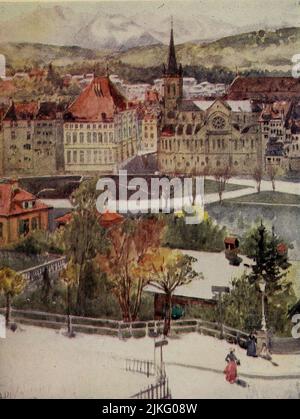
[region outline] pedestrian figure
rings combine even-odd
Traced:
[[[261,356],[262,358],[267,360],[270,361],[272,360],[272,358],[269,351],[267,346],[265,342],[264,344],[263,342],[262,347],[260,354],[260,358]]]
[[[225,360],[227,363],[227,365],[224,371],[225,375],[226,375],[226,379],[229,383],[233,384],[236,382],[237,378],[237,366],[240,365],[240,361],[237,358],[235,354],[235,349],[231,348],[229,354],[226,356]]]
[[[248,338],[247,343],[247,356],[256,357],[257,357],[257,339],[254,333],[255,332],[251,332]]]

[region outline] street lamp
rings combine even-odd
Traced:
[[[265,307],[265,296],[266,282],[262,277],[261,280],[259,282],[259,287],[262,294],[262,331],[266,332],[267,330],[266,324]]]

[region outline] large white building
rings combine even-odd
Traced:
[[[65,171],[69,173],[81,173],[85,172],[106,173],[111,173],[117,170],[119,164],[125,161],[136,154],[137,146],[137,112],[117,89],[108,77],[95,77],[90,84],[86,87],[75,101],[71,105],[65,113],[64,118],[64,149]]]

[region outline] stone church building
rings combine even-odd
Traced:
[[[159,171],[166,174],[213,173],[228,166],[236,174],[251,174],[255,167],[263,165],[264,155],[264,147],[258,122],[259,115],[249,99],[243,100],[233,100],[217,99],[213,101],[199,100],[183,100],[183,72],[181,64],[177,64],[172,27],[170,39],[168,62],[163,71],[164,88],[162,126],[158,146],[158,163]]]

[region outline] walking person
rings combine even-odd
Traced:
[[[260,354],[260,357],[269,361],[273,360],[272,359],[272,357],[270,353],[266,343],[264,343],[263,342],[262,347]]]
[[[248,338],[247,343],[247,356],[256,357],[257,357],[257,339],[254,332],[251,332]]]
[[[237,366],[240,365],[240,361],[237,358],[235,354],[235,349],[231,348],[228,355],[226,356],[225,360],[227,363],[227,365],[224,371],[225,375],[226,375],[226,379],[230,384],[234,384],[236,382],[237,378]]]

